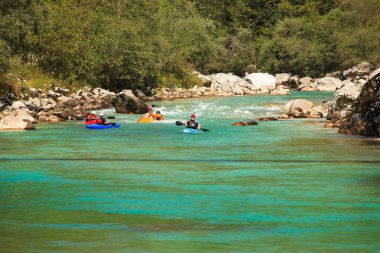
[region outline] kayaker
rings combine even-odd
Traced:
[[[162,115],[160,111],[156,111],[156,113],[154,114],[152,114],[152,116],[155,120],[159,121],[164,120],[164,116]]]
[[[91,111],[86,117],[85,120],[85,124],[96,124],[96,120],[98,119],[97,114],[95,111]]]
[[[96,120],[96,123],[100,125],[108,125],[109,123],[108,121],[107,123],[105,116],[104,118],[104,113],[100,113],[100,117]]]
[[[188,128],[197,129],[201,129],[201,125],[197,122],[195,121],[196,115],[194,114],[192,114],[189,121],[185,121],[184,123],[187,129]]]

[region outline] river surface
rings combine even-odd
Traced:
[[[168,121],[159,123],[136,123],[137,115],[118,115],[112,109],[103,111],[108,115],[113,114],[122,125],[119,129],[88,130],[79,122],[69,122],[57,124],[37,125],[38,131],[0,132],[0,252],[224,252],[380,252],[380,142],[372,139],[338,134],[336,129],[323,129],[323,120],[301,119],[267,122],[259,122],[259,126],[231,127],[233,122],[280,114],[282,106],[291,99],[307,98],[318,103],[332,97],[331,93],[315,93],[300,92],[285,96],[270,96],[266,95],[192,99],[158,102]],[[186,120],[192,112],[197,114],[197,120],[210,131],[197,134],[182,133],[183,127],[174,125],[175,120]]]

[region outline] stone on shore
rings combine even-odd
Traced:
[[[289,80],[290,82],[291,75],[287,73],[282,73],[280,74],[276,74],[275,77],[276,86],[282,85],[287,86],[289,85]]]
[[[245,76],[244,79],[255,87],[255,89],[258,89],[264,92],[268,92],[271,90],[275,89],[276,85],[276,79],[274,76],[267,73],[253,73]]]
[[[357,134],[367,136],[380,137],[380,67],[370,75],[368,80],[365,85],[364,85],[360,94],[354,102],[352,106],[352,109],[343,120],[340,127],[339,132],[342,133],[352,134],[356,135]]]
[[[290,89],[286,88],[284,85],[280,85],[278,86],[273,90],[270,91],[270,94],[275,95],[289,95],[290,93]]]
[[[124,90],[119,93],[117,93],[115,98],[113,99],[112,103],[117,113],[136,114],[140,114],[147,113],[148,109],[147,105],[133,94],[132,90]]]
[[[345,80],[342,84],[342,87],[336,91],[332,100],[331,106],[329,107],[328,112],[327,119],[335,122],[340,120],[346,116],[351,109],[351,107],[360,94],[363,87],[363,84],[358,83],[354,83],[349,80]]]
[[[316,90],[319,91],[334,91],[342,86],[342,81],[339,79],[331,77],[325,77],[316,80],[317,82]]]
[[[214,74],[210,76],[211,82],[210,88],[215,90],[216,94],[224,96],[225,95],[242,95],[244,94],[243,87],[246,88],[250,89],[251,85],[248,82],[241,78],[237,76],[231,74],[217,73],[219,74]]]
[[[371,63],[367,62],[362,62],[343,72],[343,75],[344,79],[358,80],[361,79],[367,79],[368,77],[374,69],[374,67]]]
[[[5,111],[0,114],[0,130],[34,130],[36,129],[34,123],[36,122],[34,118],[29,114],[28,109],[21,109],[9,108],[9,109]]]

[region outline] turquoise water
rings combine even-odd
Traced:
[[[120,129],[88,130],[79,122],[39,125],[37,131],[15,132],[0,132],[0,252],[380,252],[380,141],[371,139],[337,134],[335,129],[324,129],[322,120],[303,119],[269,122],[259,122],[259,126],[231,127],[233,122],[280,114],[282,105],[293,98],[306,98],[318,102],[330,98],[332,93],[301,93],[285,96],[253,96],[193,99],[157,102],[168,119],[165,123],[136,124],[137,115],[115,115],[122,124]],[[173,123],[177,120],[186,120],[191,113],[196,113],[201,124],[212,131],[188,135]],[[105,113],[113,114],[111,109]]]

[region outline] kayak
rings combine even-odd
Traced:
[[[157,120],[150,118],[141,118],[137,119],[137,122],[142,123],[147,123],[154,122]]]
[[[86,125],[86,128],[93,129],[103,129],[114,128],[118,128],[120,127],[120,123],[116,123],[116,125],[115,126],[111,124],[105,125],[91,124],[93,125]]]
[[[182,131],[185,133],[201,133],[200,130],[196,129],[188,128],[186,128]]]

